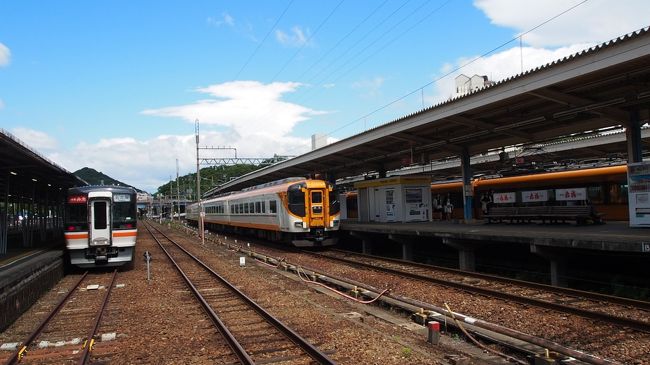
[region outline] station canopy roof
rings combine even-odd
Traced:
[[[51,161],[25,144],[6,130],[0,129],[0,194],[7,194],[7,184],[9,184],[9,194],[16,193],[29,197],[33,195],[37,197],[45,196],[45,192],[58,191],[63,191],[70,187],[87,185],[87,183],[62,167]]]
[[[588,134],[596,135],[600,129],[623,129],[633,117],[645,124],[648,119],[648,108],[650,104],[650,31],[646,28],[493,84],[460,97],[446,101],[321,148],[248,174],[221,186],[216,192],[230,191],[287,177],[313,175],[317,173],[337,178],[366,174],[370,172],[398,170],[416,164],[424,165],[455,158],[465,149],[473,157],[497,152],[508,146],[527,147]],[[599,145],[582,144],[562,155],[577,159],[614,155],[627,156],[627,147],[624,139]],[[648,149],[650,139],[646,128],[643,135],[643,149]]]

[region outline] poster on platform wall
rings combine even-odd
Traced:
[[[650,227],[650,162],[640,162],[638,163],[632,163],[628,164],[628,196],[630,227]],[[645,243],[643,247],[643,252],[650,252],[650,244]]]
[[[549,197],[548,190],[538,190],[534,191],[523,191],[522,194],[522,202],[526,203],[531,202],[545,202],[549,200]]]
[[[493,202],[496,204],[502,204],[515,203],[516,201],[516,193],[514,192],[508,192],[504,193],[494,193],[493,196]]]
[[[556,201],[576,201],[587,200],[587,193],[586,188],[571,188],[567,189],[555,189],[556,195]]]

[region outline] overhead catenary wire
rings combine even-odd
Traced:
[[[345,124],[326,134],[326,135],[331,136],[332,134],[350,126],[351,125],[393,105],[394,104],[399,102],[414,94],[420,90],[429,86],[445,78],[484,57],[494,52],[515,41],[521,37],[539,28],[574,9],[587,2],[589,0],[584,0],[555,15],[523,33],[517,35],[511,39],[474,58],[451,70],[439,77],[425,84],[402,96],[360,117]]]
[[[294,53],[290,59],[286,61],[279,71],[275,74],[271,81],[271,83],[275,81],[278,77],[286,68],[309,43],[322,27],[331,17],[339,8],[345,0],[340,0],[339,2],[319,25],[313,33],[306,39],[298,50]]]
[[[236,81],[240,75],[250,62],[257,53],[261,47],[265,42],[269,36],[275,29],[280,21],[284,16],[295,0],[290,0],[286,7],[266,34],[262,40],[248,58],[237,73],[234,78]]]
[[[359,39],[353,44],[348,47],[344,52],[338,55],[337,60],[343,60],[345,55],[347,55],[350,51],[354,49],[363,41],[385,23],[390,20],[403,8],[408,4],[409,0],[405,0],[403,3],[386,16],[378,23],[374,27],[369,30]],[[317,77],[328,70],[334,65],[338,63],[336,61],[327,65],[304,82],[308,84]]]
[[[328,73],[325,77],[319,80],[316,84],[322,84],[332,75],[337,73],[342,70],[355,59],[362,55],[365,52],[380,41],[384,39],[392,32],[406,21],[414,16],[428,4],[428,1],[424,1],[417,7],[394,24],[375,39],[353,55],[340,65],[333,71]],[[452,0],[448,0],[442,5],[438,7],[424,17],[413,26],[407,29],[407,31],[400,34],[398,38],[405,34],[426,19]],[[363,61],[339,76],[332,82],[335,82],[367,60],[370,57],[368,57]],[[379,49],[381,50],[386,47],[384,46]],[[376,52],[371,55],[377,54]]]
[[[333,46],[327,51],[301,74],[296,79],[301,79],[311,70],[324,59],[333,51],[343,42],[348,38],[367,21],[380,9],[389,1],[385,0],[381,3],[372,11],[360,22],[344,36]]]

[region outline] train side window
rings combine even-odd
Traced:
[[[587,188],[587,192],[588,200],[593,204],[603,204],[604,202],[604,197],[602,192],[603,190],[601,186],[590,186]]]
[[[261,205],[259,201],[257,202],[255,202],[255,213],[261,213]]]
[[[261,213],[266,213],[266,202],[263,201],[259,204],[261,204]]]
[[[251,213],[255,213],[255,209],[254,204],[252,201],[250,204],[249,202],[249,212]]]
[[[619,184],[613,183],[609,189],[610,203],[615,204],[628,204],[628,184]]]
[[[249,207],[248,203],[244,203],[244,213],[247,214],[249,213]]]
[[[271,200],[270,202],[269,200],[269,212],[273,214],[277,213],[277,209],[276,202],[275,200]]]

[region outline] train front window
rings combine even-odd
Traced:
[[[335,191],[330,191],[329,194],[329,214],[332,215],[338,214],[340,211],[340,203],[338,199],[338,193],[337,195]]]
[[[94,229],[99,230],[106,229],[107,225],[107,203],[103,201],[98,201],[93,203],[94,219],[93,225]]]
[[[131,202],[115,202],[113,205],[112,217],[113,219],[113,228],[136,228],[136,218],[135,205]]]
[[[322,193],[317,191],[313,191],[315,192],[312,192],[311,197],[312,203],[318,204],[322,203]]]
[[[305,194],[302,190],[303,184],[294,184],[289,187],[287,192],[288,200],[288,207],[290,212],[297,216],[301,217],[305,217]]]
[[[81,204],[66,204],[66,230],[71,231],[82,231],[88,229],[88,208],[86,203]]]

